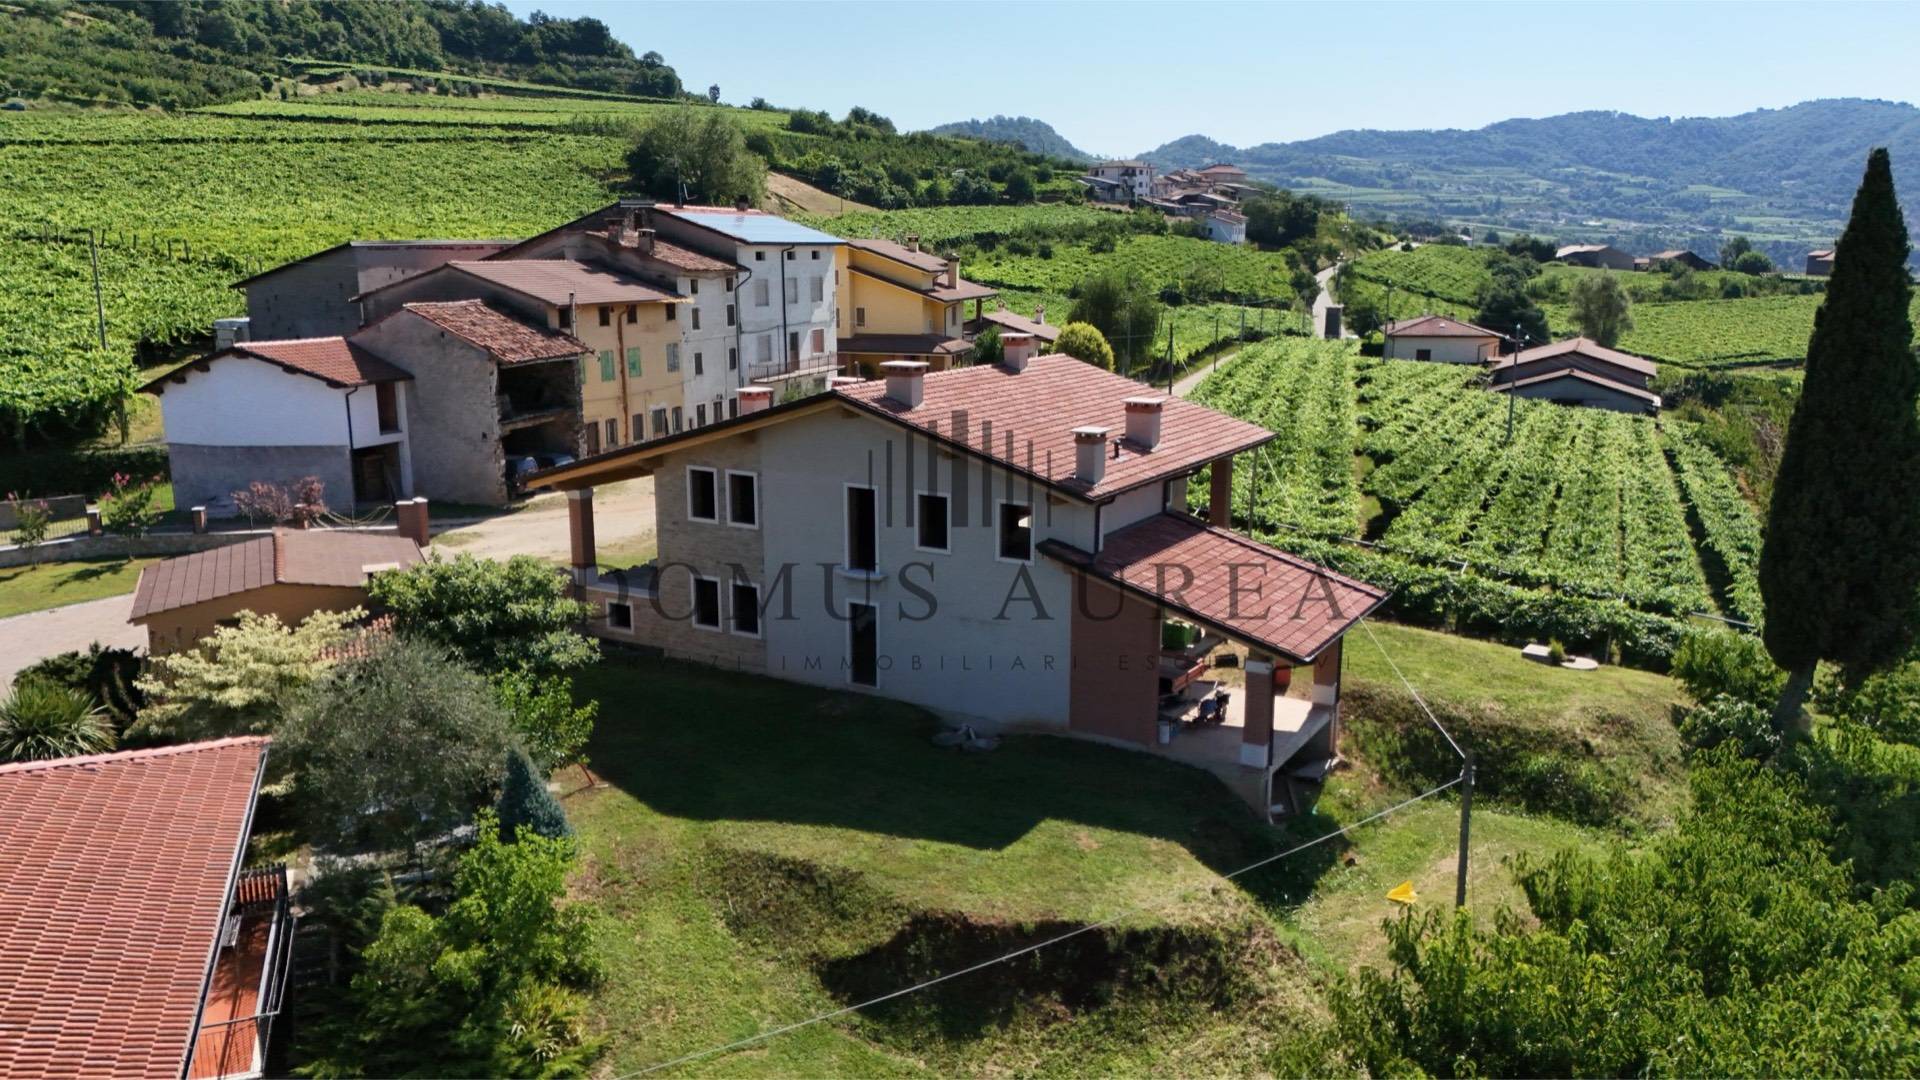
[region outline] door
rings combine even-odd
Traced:
[[[849,603],[850,664],[850,681],[857,685],[872,687],[877,685],[877,608],[872,604]]]

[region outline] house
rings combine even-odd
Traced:
[[[1830,276],[1833,270],[1835,250],[1831,249],[1822,249],[1809,252],[1806,256],[1804,274],[1811,276]]]
[[[1602,346],[1583,337],[1535,347],[1497,361],[1490,370],[1490,389],[1564,404],[1587,405],[1625,412],[1658,413],[1662,398],[1649,389],[1658,367],[1652,361]]]
[[[1154,194],[1154,171],[1151,165],[1139,160],[1116,160],[1101,162],[1089,167],[1087,173],[1077,179],[1089,189],[1089,194],[1098,201],[1131,203]]]
[[[1628,271],[1634,270],[1634,256],[1609,245],[1600,244],[1565,245],[1556,251],[1554,260],[1570,265]]]
[[[1424,315],[1390,323],[1384,329],[1385,338],[1384,357],[1390,359],[1413,360],[1468,364],[1482,363],[1499,355],[1503,339],[1497,332],[1464,321],[1436,315]]]
[[[1385,592],[1228,531],[1234,457],[1266,445],[1273,433],[1062,355],[1035,356],[1032,338],[1006,334],[1003,363],[930,371],[926,361],[887,361],[881,380],[835,379],[827,392],[774,405],[764,390],[745,400],[739,418],[542,472],[529,484],[567,492],[573,571],[596,635],[678,658],[903,700],[984,728],[1058,732],[1138,748],[1212,770],[1263,816],[1297,807],[1291,783],[1329,768],[1337,753],[1341,636],[1385,599]],[[603,575],[595,564],[594,487],[648,474],[654,478],[658,559],[648,566]],[[1216,687],[1202,675],[1214,648],[1229,641],[1247,648],[1246,688],[1227,697],[1224,725],[1187,725]],[[1183,649],[1162,649],[1165,622],[1200,628],[1201,640]],[[1189,485],[1205,474],[1210,500],[1205,518],[1187,512]]]
[[[1028,334],[1041,344],[1052,345],[1060,335],[1060,327],[1045,322],[1045,306],[1037,306],[1035,316],[1030,319],[1005,308],[996,300],[996,309],[979,315],[967,324],[968,337],[975,337],[990,327],[998,328],[1002,333]]]
[[[1205,217],[1208,239],[1218,242],[1234,244],[1242,244],[1246,243],[1248,218],[1244,215],[1234,211],[1225,209],[1215,209],[1208,212]]]
[[[346,242],[233,283],[232,287],[246,293],[248,314],[243,337],[259,340],[292,339],[352,334],[362,323],[354,297],[455,260],[484,258],[513,243],[508,240],[357,240]]]
[[[247,1078],[262,1075],[274,1019],[284,1010],[292,930],[286,870],[281,866],[248,868],[246,854],[269,745],[266,737],[245,737],[0,766],[0,956],[0,1073],[18,1078],[87,1077]]]
[[[1211,185],[1222,186],[1232,185],[1239,186],[1246,186],[1249,174],[1236,166],[1226,163],[1210,164],[1197,171],[1199,176]]]
[[[1648,267],[1657,269],[1666,264],[1679,264],[1696,271],[1705,271],[1715,269],[1715,264],[1689,250],[1681,249],[1671,249],[1656,253],[1647,257]]]
[[[150,654],[187,650],[244,611],[276,616],[290,626],[317,612],[369,607],[368,581],[375,573],[409,567],[421,562],[427,529],[425,502],[402,504],[406,536],[331,529],[275,529],[269,535],[151,563],[142,570],[127,621],[147,628]]]
[[[334,505],[384,503],[414,493],[406,423],[411,373],[340,336],[298,340],[241,342],[176,369],[139,388],[159,396],[176,505],[231,509],[231,494],[255,481],[286,482],[308,476],[319,477]]]
[[[974,319],[979,320],[984,300],[999,295],[996,289],[960,278],[957,259],[922,250],[917,237],[909,236],[904,244],[875,238],[846,240],[844,284],[837,290],[839,335],[837,348],[845,363],[871,374],[883,363],[894,359],[925,360],[933,370],[942,370],[964,359],[971,349],[964,318],[965,305],[972,302]]]

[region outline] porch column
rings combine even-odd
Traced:
[[[1211,478],[1209,512],[1209,524],[1225,529],[1231,529],[1232,456],[1223,456],[1211,462]]]
[[[1270,764],[1274,709],[1274,659],[1266,654],[1250,653],[1245,665],[1245,694],[1243,740],[1240,750],[1240,763],[1244,766],[1263,768]]]
[[[1332,711],[1328,724],[1330,748],[1337,754],[1339,746],[1340,728],[1340,712],[1338,708],[1344,638],[1328,646],[1316,659],[1313,666],[1312,704],[1327,707]]]
[[[592,580],[596,571],[596,557],[593,518],[592,488],[580,488],[567,490],[568,519],[571,544],[570,563],[575,581],[584,585]]]

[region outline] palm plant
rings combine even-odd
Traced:
[[[109,714],[85,691],[69,688],[41,679],[28,678],[18,683],[6,697],[0,697],[0,761],[40,760],[97,753],[112,749],[117,739]]]

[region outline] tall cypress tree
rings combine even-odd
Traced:
[[[1805,731],[1802,707],[1818,661],[1829,661],[1857,676],[1895,662],[1913,646],[1920,615],[1920,373],[1909,312],[1908,236],[1896,199],[1888,152],[1872,150],[1846,229],[1835,248],[1834,269],[1810,339],[1802,396],[1792,417],[1769,513],[1758,576],[1765,601],[1765,645],[1789,677],[1774,713],[1781,730]]]

